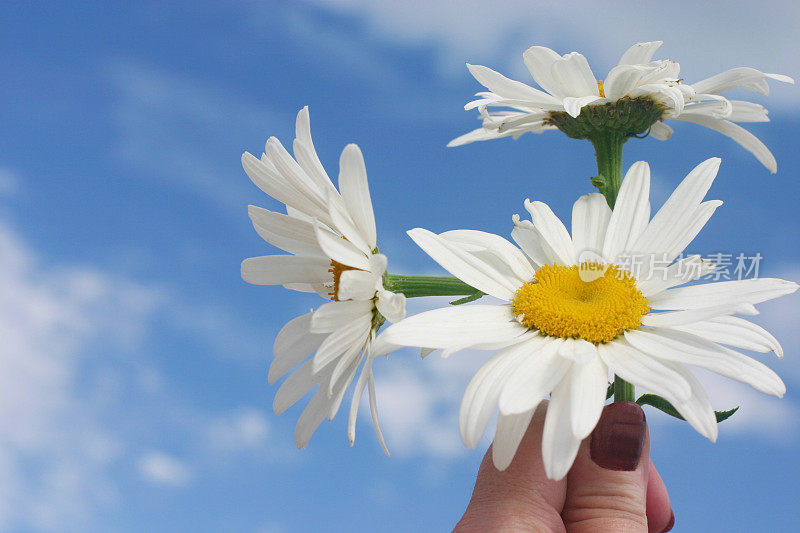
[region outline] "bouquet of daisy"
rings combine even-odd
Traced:
[[[634,401],[683,419],[709,440],[717,440],[718,424],[736,411],[717,412],[687,365],[704,368],[781,398],[786,386],[772,370],[738,350],[784,354],[778,341],[766,330],[743,317],[756,314],[756,304],[797,291],[797,283],[769,277],[693,284],[719,267],[713,261],[684,253],[722,202],[705,198],[720,168],[720,158],[710,158],[694,167],[655,214],[650,213],[650,166],[642,160],[624,169],[622,151],[627,140],[647,136],[666,141],[673,133],[666,121],[687,121],[719,131],[749,151],[773,174],[778,168],[770,149],[738,123],[767,121],[767,109],[755,103],[728,99],[722,93],[737,87],[768,95],[768,80],[792,83],[791,78],[741,66],[691,84],[682,79],[676,61],[652,59],[661,41],[632,45],[602,80],[597,80],[584,56],[575,52],[564,55],[538,45],[524,51],[523,60],[538,88],[508,78],[487,67],[467,64],[470,73],[486,89],[464,107],[478,111],[482,126],[451,141],[449,147],[552,130],[593,143],[598,172],[590,181],[598,190],[574,201],[570,231],[544,201],[524,200],[525,216],[513,214],[510,238],[472,229],[437,232],[416,227],[407,233],[451,278],[389,274],[387,257],[380,252],[364,159],[358,146],[350,143],[341,154],[337,188],[320,162],[312,140],[308,108],[299,111],[291,154],[272,136],[260,158],[245,152],[241,159],[246,174],[263,192],[286,205],[285,214],[250,206],[249,215],[260,237],[288,253],[245,259],[241,275],[246,282],[319,294],[324,304],[288,322],[277,336],[268,378],[271,385],[285,377],[275,396],[274,409],[278,415],[314,390],[297,423],[294,440],[303,449],[323,420],[334,418],[350,388],[348,436],[353,444],[359,403],[366,390],[379,443],[388,450],[380,430],[374,376],[376,359],[403,347],[420,348],[423,357],[440,349],[444,357],[463,349],[485,350],[488,357],[466,387],[459,412],[459,426],[465,445],[476,447],[495,411],[498,414],[491,455],[497,470],[510,466],[536,408],[549,397],[540,450],[547,477],[559,481],[569,472],[582,441],[593,432],[607,401]],[[406,298],[458,296],[449,306],[406,317]],[[637,397],[636,385],[650,392]]]

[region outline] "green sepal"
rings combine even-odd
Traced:
[[[685,420],[678,412],[670,402],[660,396],[652,394],[644,394],[635,402],[640,405],[649,405],[654,407],[669,415],[681,420]],[[718,423],[727,419],[733,415],[740,407],[736,407],[726,411],[715,411],[716,419]]]
[[[479,291],[478,292],[450,302],[450,305],[459,305],[471,302],[479,299],[486,294]]]
[[[614,393],[614,384],[612,381],[608,386],[606,396],[606,400],[612,397]]]

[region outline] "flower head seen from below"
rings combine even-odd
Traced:
[[[357,410],[365,388],[369,390],[370,408],[380,443],[386,449],[378,424],[372,366],[374,358],[394,350],[377,333],[384,321],[397,322],[405,316],[405,296],[384,289],[383,280],[387,265],[387,258],[378,252],[375,222],[363,157],[357,145],[349,144],[340,157],[339,190],[332,184],[317,155],[311,138],[308,108],[303,108],[297,116],[293,158],[274,136],[267,141],[265,154],[259,159],[248,153],[242,155],[242,164],[250,179],[264,192],[286,205],[286,215],[250,205],[249,214],[254,228],[265,241],[286,251],[289,255],[270,255],[245,259],[242,264],[242,277],[247,282],[260,285],[280,285],[293,290],[317,293],[329,301],[315,310],[291,320],[279,333],[274,344],[274,359],[269,370],[268,382],[272,384],[294,369],[276,393],[273,408],[278,415],[289,408],[316,386],[316,390],[299,419],[295,431],[295,443],[300,448],[305,447],[316,429],[325,418],[332,419],[337,412],[347,390],[355,379],[356,383],[349,415],[348,433],[351,445],[354,441]]]
[[[419,246],[450,273],[478,289],[505,302],[497,305],[465,305],[420,313],[391,326],[383,335],[389,343],[445,350],[445,355],[467,348],[498,350],[474,375],[463,396],[459,416],[460,431],[467,446],[476,447],[496,407],[499,413],[492,450],[495,467],[502,470],[510,464],[536,407],[550,393],[541,447],[546,473],[551,479],[563,479],[571,466],[580,443],[594,429],[605,403],[609,372],[663,397],[701,434],[714,441],[718,436],[717,422],[710,401],[687,365],[700,367],[748,384],[762,392],[780,397],[786,392],[783,382],[769,367],[735,350],[783,353],[778,341],[760,326],[735,315],[756,313],[754,305],[796,291],[798,284],[780,279],[766,278],[684,285],[713,271],[714,266],[696,256],[680,257],[722,202],[703,200],[718,171],[719,159],[712,158],[695,167],[651,220],[649,199],[650,173],[647,163],[635,163],[626,174],[613,211],[599,192],[582,196],[572,207],[572,235],[544,202],[524,202],[533,220],[514,219],[512,235],[519,248],[498,235],[461,229],[437,235],[421,228],[408,232]],[[630,257],[657,258],[657,262],[640,261],[640,268],[631,268]]]
[[[601,80],[596,79],[585,57],[577,52],[561,55],[546,47],[534,46],[523,52],[524,62],[534,80],[543,90],[509,79],[488,67],[467,64],[469,71],[488,91],[476,94],[479,98],[466,104],[465,109],[478,108],[483,126],[451,141],[449,146],[510,136],[516,138],[527,132],[539,133],[549,129],[560,129],[570,137],[588,139],[614,131],[625,138],[648,133],[659,140],[667,140],[673,131],[663,120],[678,120],[695,123],[717,131],[731,138],[748,150],[773,173],[778,169],[775,158],[766,146],[737,122],[768,122],[767,111],[763,106],[752,102],[727,99],[720,94],[738,86],[764,95],[769,93],[768,79],[790,83],[794,81],[788,76],[766,73],[747,67],[734,68],[690,85],[681,79],[679,63],[669,60],[651,60],[662,41],[637,43],[625,52],[617,65]],[[497,107],[506,109],[501,111],[489,111]]]

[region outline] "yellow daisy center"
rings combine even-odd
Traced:
[[[514,313],[523,324],[551,336],[565,338],[580,338],[593,343],[609,342],[626,331],[640,326],[642,317],[650,311],[649,303],[636,286],[635,279],[627,272],[612,265],[600,265],[596,263],[584,263],[579,266],[567,266],[545,265],[537,270],[532,281],[523,285],[518,289],[512,302]],[[590,271],[596,273],[592,281],[584,281]]]
[[[598,80],[597,85],[598,83],[599,96],[601,97],[605,97],[604,88],[604,84],[603,80]]]

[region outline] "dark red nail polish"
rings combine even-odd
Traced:
[[[671,517],[666,527],[662,532],[662,533],[666,533],[670,531],[671,531],[674,526],[675,520],[674,512],[671,511]]]
[[[645,415],[641,407],[634,402],[615,402],[605,407],[602,415],[593,433],[590,451],[593,461],[602,468],[621,471],[632,471],[636,469],[640,459],[646,431],[646,422]]]

